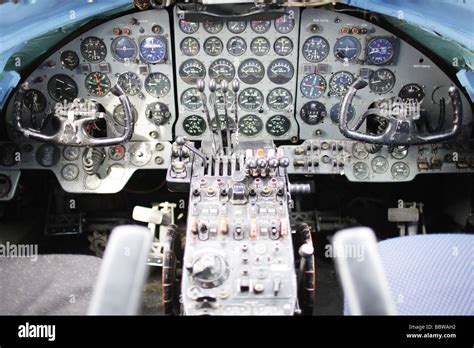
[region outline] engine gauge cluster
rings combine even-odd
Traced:
[[[201,79],[205,81],[205,92],[207,108],[210,112],[211,119],[215,119],[214,103],[220,118],[226,112],[234,123],[234,106],[237,107],[239,118],[238,126],[240,139],[257,135],[263,139],[275,139],[288,140],[298,135],[298,127],[295,117],[295,105],[298,85],[297,80],[300,12],[300,8],[288,8],[285,14],[275,20],[225,21],[214,21],[190,22],[184,20],[180,17],[179,8],[175,6],[174,13],[175,33],[176,67],[179,120],[176,125],[176,135],[184,135],[193,140],[208,139],[211,127],[207,124],[200,92],[197,89],[197,81]],[[227,98],[227,111],[223,102],[223,96],[219,88],[222,81],[230,83],[235,79],[239,80],[240,86],[237,96],[229,92]],[[213,95],[209,90],[209,82],[212,78],[217,82],[217,91]]]

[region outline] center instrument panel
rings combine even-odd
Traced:
[[[411,180],[420,173],[463,172],[474,170],[474,155],[466,144],[472,119],[469,103],[463,94],[464,116],[464,129],[455,142],[403,148],[390,152],[385,148],[377,152],[370,151],[370,146],[346,139],[338,129],[338,110],[341,97],[357,76],[367,79],[369,86],[358,92],[349,115],[352,124],[377,100],[392,97],[398,97],[421,106],[437,122],[441,98],[448,100],[446,123],[451,121],[451,109],[447,92],[453,81],[429,58],[391,33],[367,21],[338,12],[312,8],[288,8],[285,15],[273,21],[204,22],[198,23],[183,21],[177,6],[172,10],[151,10],[130,14],[110,20],[79,35],[50,55],[25,79],[30,89],[24,99],[22,121],[25,125],[48,132],[53,132],[52,116],[56,103],[70,102],[76,97],[98,100],[108,116],[108,121],[97,130],[113,134],[123,125],[124,114],[119,102],[109,91],[117,83],[124,89],[134,108],[135,129],[130,143],[94,152],[34,142],[10,132],[14,142],[0,144],[0,200],[12,199],[21,169],[47,169],[53,171],[64,190],[71,192],[113,193],[121,190],[136,169],[166,169],[170,162],[171,141],[180,135],[196,141],[210,140],[209,126],[204,116],[202,99],[197,87],[197,79],[205,80],[206,102],[211,115],[215,116],[209,90],[209,81],[238,80],[241,86],[236,95],[229,91],[227,100],[230,125],[234,121],[233,106],[237,104],[239,137],[244,141],[291,141],[299,144],[279,147],[291,160],[288,169],[289,174],[342,174],[352,181],[386,182]],[[95,157],[100,163],[100,173],[93,174],[84,162],[84,156]],[[215,99],[219,118],[224,113],[223,97],[218,87]],[[7,108],[7,123],[12,123],[13,97]]]

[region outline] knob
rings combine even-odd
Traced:
[[[281,157],[279,161],[279,163],[280,167],[287,168],[290,164],[290,159],[287,157]]]
[[[226,80],[222,80],[221,83],[221,90],[223,94],[227,93],[228,91],[228,82]]]
[[[257,167],[257,163],[256,159],[252,158],[248,158],[250,159],[247,159],[246,164],[247,168],[252,169],[258,168]]]
[[[239,90],[240,88],[240,84],[238,80],[236,79],[235,78],[232,82],[231,87],[232,91],[236,94]]]
[[[203,91],[204,93],[205,85],[205,81],[203,79],[199,79],[198,81],[197,79],[197,87],[198,91],[202,93]]]
[[[216,82],[214,79],[211,79],[209,82],[209,89],[211,93],[214,93],[215,92],[217,87]]]
[[[271,168],[277,168],[279,165],[279,160],[277,158],[273,157],[272,157],[268,159],[268,166]]]

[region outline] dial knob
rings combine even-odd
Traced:
[[[203,288],[212,288],[221,285],[229,277],[229,267],[223,256],[211,251],[206,250],[206,253],[195,257],[191,267],[188,267],[188,270],[191,274],[193,280]]]

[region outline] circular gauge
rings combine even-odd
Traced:
[[[164,74],[160,73],[152,73],[147,76],[144,84],[147,92],[151,95],[158,98],[166,96],[169,92],[171,87],[170,80]]]
[[[381,156],[377,156],[372,160],[371,165],[373,171],[378,174],[382,174],[386,172],[388,170],[389,164],[386,158]]]
[[[369,167],[366,163],[362,162],[358,162],[354,164],[353,169],[353,174],[356,179],[360,180],[364,180],[368,178],[369,176],[370,171]]]
[[[134,165],[138,167],[141,167],[147,164],[151,160],[152,154],[151,149],[149,143],[145,142],[135,142],[130,145],[129,150],[130,158],[130,162]]]
[[[213,97],[212,93],[209,99],[210,104],[213,105],[214,103],[214,97],[217,105],[217,108],[223,110],[224,108],[224,97],[222,93],[220,88],[218,89],[217,89]],[[235,95],[232,91],[228,91],[227,94],[227,109],[231,108],[234,104],[235,100]]]
[[[360,142],[355,142],[352,148],[352,152],[353,156],[357,159],[362,160],[368,157],[370,155],[369,154],[364,143]]]
[[[85,86],[88,93],[93,96],[98,97],[102,97],[106,95],[109,91],[111,87],[111,83],[109,79],[105,74],[98,72],[94,72],[87,75],[85,79]]]
[[[266,130],[270,135],[275,136],[281,136],[288,132],[290,128],[291,124],[290,120],[286,117],[282,115],[276,115],[269,118],[266,123]]]
[[[295,25],[295,22],[293,14],[286,14],[281,17],[276,19],[274,23],[276,31],[282,34],[287,34],[293,30]]]
[[[115,161],[119,161],[123,159],[125,156],[126,150],[124,146],[120,144],[119,144],[109,147],[108,152],[109,158]]]
[[[265,69],[262,63],[256,59],[251,58],[243,61],[240,66],[238,70],[238,75],[241,81],[247,84],[255,84],[259,82],[264,78],[265,74]]]
[[[146,118],[151,122],[158,126],[160,126],[164,124],[168,121],[171,116],[168,106],[162,103],[158,102],[155,102],[148,105],[145,111]]]
[[[378,65],[386,64],[390,62],[394,55],[394,46],[392,41],[386,38],[375,38],[370,40],[367,46],[367,53],[368,61],[373,64]]]
[[[258,116],[254,115],[246,115],[239,119],[239,133],[243,135],[248,137],[257,135],[258,134],[262,131],[263,127],[263,121]]]
[[[189,88],[182,93],[180,100],[182,105],[188,109],[191,110],[197,110],[202,107],[203,104],[202,101],[200,93],[197,88]]]
[[[143,39],[140,43],[140,54],[142,58],[145,62],[153,64],[161,62],[165,59],[166,55],[166,44],[163,38],[156,36],[150,36]]]
[[[228,60],[224,59],[218,59],[210,64],[208,73],[210,78],[216,80],[219,84],[223,80],[230,82],[234,78],[235,74],[235,68],[232,63]]]
[[[47,88],[50,95],[55,101],[62,102],[65,100],[70,103],[78,96],[78,89],[76,84],[74,80],[70,77],[62,74],[58,74],[51,77],[51,78],[48,82]]]
[[[63,157],[68,161],[74,161],[78,159],[80,155],[81,150],[79,147],[69,146],[65,146],[63,150]]]
[[[47,102],[45,96],[38,90],[34,89],[30,89],[25,92],[23,99],[23,102],[26,108],[30,111],[34,113],[39,113],[44,112],[47,106]]]
[[[294,74],[294,68],[292,64],[288,60],[284,59],[276,59],[269,65],[267,71],[268,77],[273,83],[278,84],[284,84],[289,82],[293,78]]]
[[[305,41],[303,45],[302,52],[305,59],[310,62],[319,62],[325,59],[329,54],[330,50],[330,46],[327,40],[320,36],[312,36]]]
[[[64,180],[68,181],[72,181],[76,179],[78,177],[79,173],[79,169],[75,164],[69,163],[62,167],[61,172],[61,176]]]
[[[223,28],[223,22],[219,21],[205,21],[203,25],[204,29],[210,34],[216,34],[220,32]]]
[[[79,64],[79,58],[75,51],[68,50],[63,52],[62,51],[60,58],[62,65],[66,68],[72,70],[76,68]]]
[[[230,21],[228,22],[227,23],[227,27],[230,32],[235,34],[239,34],[245,31],[245,30],[247,26],[247,22],[245,21]]]
[[[321,102],[315,101],[310,101],[305,104],[300,111],[300,116],[303,121],[307,124],[311,125],[315,125],[321,122],[327,116],[327,112],[325,106]]]
[[[247,46],[246,42],[243,38],[236,36],[231,38],[230,38],[228,42],[227,43],[227,49],[230,54],[234,56],[239,56],[245,53]]]
[[[392,71],[388,69],[383,68],[377,70],[373,72],[369,79],[369,87],[373,92],[382,94],[387,93],[394,87],[396,78]]]
[[[226,130],[226,119],[224,115],[219,115],[218,118],[220,125],[221,130]],[[235,129],[235,124],[234,120],[230,117],[227,117],[227,123],[230,129]],[[215,118],[211,120],[211,126],[214,131],[217,131],[217,123],[216,118]]]
[[[287,89],[278,87],[270,91],[270,92],[267,97],[267,105],[273,110],[280,111],[278,110],[283,110],[287,108],[292,104],[293,100],[293,98],[291,94]]]
[[[405,102],[414,102],[421,103],[423,100],[425,96],[423,89],[421,86],[415,83],[411,83],[402,87],[400,91],[398,96]]]
[[[137,74],[136,74],[132,72],[127,72],[123,73],[118,77],[117,82],[119,85],[127,95],[132,96],[136,95],[140,92],[141,88],[141,81]]]
[[[206,130],[206,123],[204,119],[200,116],[196,115],[192,115],[187,117],[183,120],[183,128],[186,133],[192,136],[199,136],[203,134]]]
[[[329,82],[329,87],[332,92],[337,95],[340,96],[344,95],[347,91],[350,86],[354,81],[354,75],[347,71],[339,71],[334,74],[331,78]]]
[[[52,144],[42,144],[38,149],[35,156],[38,163],[43,167],[50,167],[55,166],[58,162],[60,158],[60,151],[58,147],[56,145]]]
[[[187,34],[192,34],[197,32],[199,28],[199,23],[195,22],[192,22],[181,19],[179,22],[179,26],[182,31]]]
[[[80,49],[82,56],[88,61],[92,63],[98,63],[102,61],[106,58],[107,54],[107,50],[106,46],[102,40],[96,37],[88,37],[81,42]]]
[[[264,99],[263,95],[258,89],[254,88],[246,88],[240,92],[238,99],[238,102],[241,108],[246,111],[250,111],[259,109],[263,104]]]
[[[212,56],[216,56],[222,53],[223,49],[223,44],[222,42],[219,38],[215,37],[209,37],[204,43],[204,50],[208,55]]]
[[[200,49],[200,45],[197,39],[196,39],[192,37],[187,37],[181,41],[180,47],[183,54],[187,56],[194,56],[198,54]]]
[[[306,76],[305,76],[301,82],[300,87],[302,94],[306,97],[311,99],[321,97],[325,92],[327,87],[327,83],[323,76],[316,74],[311,74]]]
[[[253,20],[255,21],[251,21],[251,27],[254,32],[258,34],[262,34],[267,32],[270,29],[271,25],[271,21],[269,20]]]
[[[355,60],[359,55],[361,51],[361,45],[358,39],[352,36],[344,36],[336,41],[334,48],[334,54],[337,59],[344,62],[349,62]]]
[[[281,56],[286,56],[290,54],[293,50],[293,43],[291,39],[287,37],[280,37],[275,41],[274,45],[274,49],[275,53]]]
[[[410,173],[410,169],[408,165],[406,163],[402,162],[397,162],[392,165],[391,170],[392,177],[397,180],[403,180],[409,177]]]
[[[112,41],[111,47],[111,51],[113,56],[117,61],[124,62],[128,62],[135,59],[137,51],[137,47],[134,40],[127,36],[119,36]]]
[[[340,103],[337,103],[331,108],[330,113],[330,117],[333,123],[335,124],[339,124],[339,119]],[[348,111],[347,118],[348,122],[349,122],[354,118],[355,114],[355,108],[351,105]]]
[[[125,126],[125,113],[122,104],[118,104],[114,109],[113,112],[113,118],[115,122],[119,125],[123,127]],[[138,114],[137,111],[133,105],[132,108],[132,119],[135,124],[138,118]]]
[[[268,40],[264,37],[257,37],[252,40],[250,47],[251,47],[251,52],[257,56],[263,56],[267,54],[270,50],[270,44]]]
[[[400,160],[405,158],[408,154],[408,147],[404,146],[397,146],[392,150],[391,155],[392,157]]]
[[[182,63],[179,69],[179,75],[183,81],[189,84],[195,84],[199,79],[203,79],[206,75],[206,71],[205,67],[203,63],[196,59],[189,59]]]
[[[17,144],[13,143],[5,143],[1,145],[0,146],[0,165],[9,167],[14,165],[18,163],[21,159],[21,153],[19,148]]]

